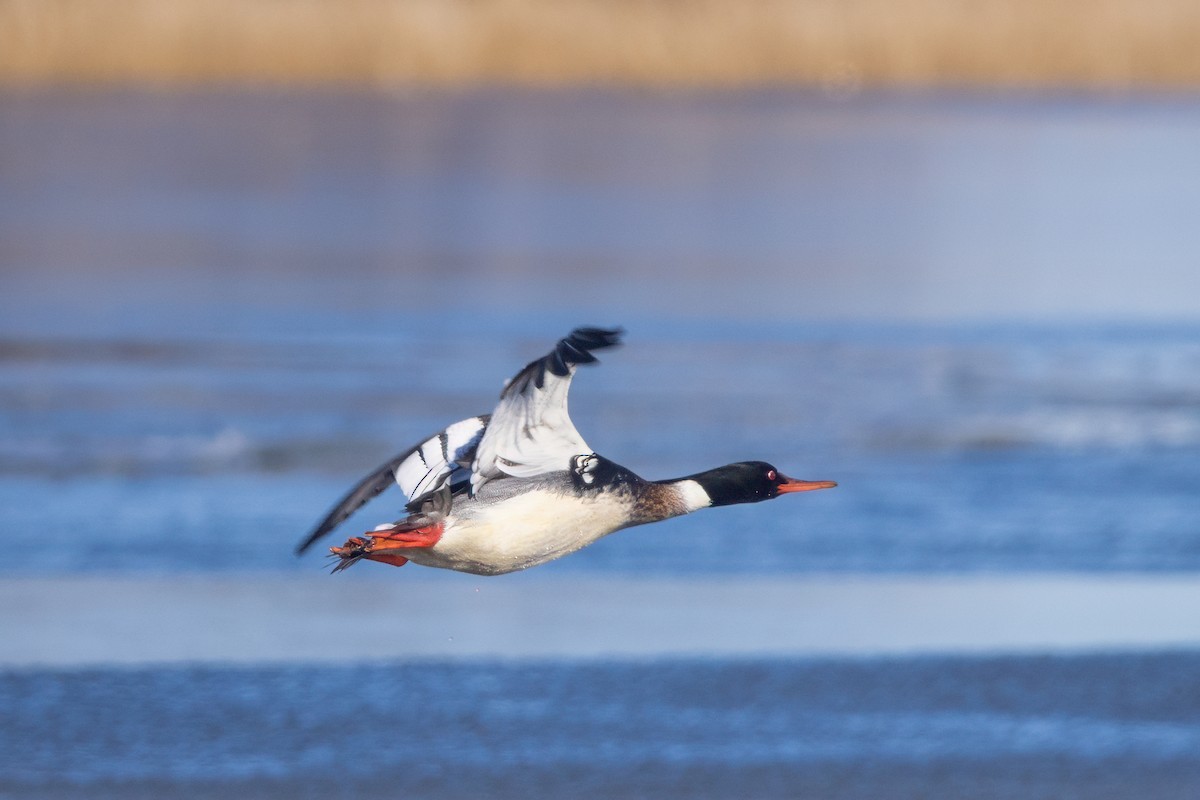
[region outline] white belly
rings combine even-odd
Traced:
[[[502,574],[538,565],[571,553],[628,524],[628,506],[611,493],[599,493],[582,499],[552,491],[538,490],[517,496],[448,522],[440,540],[433,548],[408,551],[404,553],[414,563],[480,574]]]

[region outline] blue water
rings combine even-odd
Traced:
[[[840,481],[841,490],[714,512],[613,536],[552,569],[647,572],[1066,570],[1195,570],[1200,564],[1200,334],[1184,328],[1149,331],[1040,331],[990,338],[976,330],[781,329],[752,323],[692,345],[687,331],[662,322],[629,328],[628,345],[576,379],[572,414],[591,445],[648,477],[669,477],[748,457],[770,460],[792,475]],[[289,549],[350,483],[388,457],[454,419],[488,411],[507,372],[539,354],[564,330],[553,328],[540,339],[451,333],[432,339],[402,322],[389,339],[155,342],[10,338],[1,364],[0,533],[11,550],[32,531],[84,525],[70,547],[28,547],[0,570],[315,570],[317,562],[291,559]],[[404,499],[393,492],[347,524],[356,533],[396,516]]]
[[[150,797],[181,792],[186,796],[394,797],[398,796],[819,797],[840,798],[950,796],[1043,798],[1193,797],[1200,780],[1200,731],[1194,679],[1200,660],[1193,655],[1148,654],[1131,656],[894,659],[802,662],[757,661],[588,664],[429,663],[320,668],[195,668],[0,674],[0,790],[8,797]]]
[[[1200,570],[1200,227],[1200,104],[1190,97],[1135,99],[863,95],[848,100],[782,92],[640,96],[600,93],[90,95],[64,92],[0,95],[0,543],[3,575],[296,574],[321,570],[321,558],[294,559],[290,549],[348,485],[382,461],[451,421],[489,410],[504,380],[577,324],[624,325],[628,343],[577,377],[572,416],[592,447],[648,478],[677,476],[738,459],[767,459],[798,478],[838,480],[839,489],[627,530],[543,569],[545,574],[762,576],[803,573],[1172,572]],[[1193,797],[1200,793],[1194,653],[861,660],[480,663],[14,670],[0,673],[0,796],[318,796]],[[394,518],[403,499],[385,495],[346,525],[350,534]]]

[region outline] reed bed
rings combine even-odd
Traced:
[[[472,84],[706,86],[805,84],[849,89],[874,85],[1159,88],[1200,86],[1200,4],[1194,0],[661,0],[0,0],[0,84],[314,85],[461,86]]]

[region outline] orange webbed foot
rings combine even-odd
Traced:
[[[331,557],[340,559],[333,569],[334,573],[343,570],[363,559],[376,561],[398,567],[407,564],[409,559],[401,555],[397,551],[413,548],[425,548],[433,546],[440,540],[444,525],[438,524],[422,528],[405,529],[389,528],[367,532],[362,536],[349,538],[343,546],[330,548]]]

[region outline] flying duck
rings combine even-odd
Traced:
[[[791,479],[763,461],[738,462],[677,479],[648,481],[590,449],[568,416],[568,391],[578,366],[597,361],[592,352],[619,344],[621,329],[578,328],[559,341],[549,354],[528,364],[507,383],[492,414],[463,419],[385,463],[354,486],[296,548],[300,554],[339,525],[364,504],[395,482],[409,499],[406,516],[330,548],[337,572],[365,559],[401,567],[407,562],[483,575],[497,575],[533,567],[570,554],[617,530],[670,518],[705,508],[763,501],[785,494],[835,487],[835,482]]]

